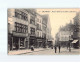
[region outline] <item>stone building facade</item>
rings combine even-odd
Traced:
[[[24,49],[28,49],[32,47],[30,46],[34,46],[34,48],[39,48],[40,47],[45,48],[47,46],[47,42],[51,34],[50,31],[51,33],[50,27],[49,29],[49,25],[47,25],[49,20],[48,19],[49,16],[47,15],[41,15],[37,13],[35,9],[8,9],[8,50],[15,50]]]
[[[27,46],[26,46],[27,44],[26,43],[28,40],[27,38],[28,38],[28,12],[22,9],[8,9],[8,24],[9,24],[9,28],[8,29],[9,29],[9,35],[8,35],[11,39],[10,39],[8,44],[10,48],[10,50],[14,50],[14,49],[17,49],[18,50],[19,49],[27,48]],[[10,35],[10,36],[9,35]]]
[[[36,22],[37,20],[36,25],[36,38],[38,47],[43,47],[42,36],[42,16],[37,13],[37,18]]]

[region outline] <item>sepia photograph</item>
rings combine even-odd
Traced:
[[[45,8],[8,8],[7,11],[7,26],[8,31],[7,36],[8,34],[7,51],[8,55],[80,55],[80,8],[58,8],[54,9],[56,8],[50,8],[52,9],[48,8],[47,9]]]

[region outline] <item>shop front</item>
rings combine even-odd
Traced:
[[[12,38],[12,50],[25,49],[26,47],[27,42],[26,44],[27,40],[26,38],[28,36],[26,34],[18,33],[14,32]]]
[[[30,49],[32,45],[33,46],[36,48],[37,47],[36,38],[35,36],[30,36],[29,41],[29,47]]]
[[[13,42],[13,50],[16,49],[14,50],[23,49],[25,48],[25,37],[18,37],[14,36],[13,39],[14,39]]]
[[[42,48],[43,47],[42,38],[38,38],[37,36],[37,45],[38,49],[40,46]]]

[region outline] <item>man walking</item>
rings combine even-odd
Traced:
[[[57,50],[57,48],[56,44],[54,48],[55,48],[55,54]]]
[[[59,44],[58,49],[59,47],[59,54],[60,52],[60,48],[61,48]]]

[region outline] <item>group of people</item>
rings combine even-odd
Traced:
[[[58,46],[56,45],[54,46],[55,52],[56,54],[57,52],[57,47],[59,50],[59,54],[60,52],[61,46],[59,44]]]

